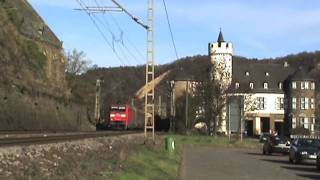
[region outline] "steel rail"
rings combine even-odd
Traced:
[[[23,137],[10,137],[6,138],[4,137],[0,138],[0,147],[16,146],[23,145],[30,145],[47,144],[70,141],[87,139],[91,138],[106,137],[110,137],[122,135],[138,134],[140,132],[138,131],[112,131],[108,132],[95,132],[87,133],[89,132],[83,133],[75,133],[65,134],[67,133],[61,134],[38,134],[37,136]]]

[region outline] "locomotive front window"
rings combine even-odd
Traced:
[[[125,112],[126,108],[125,110],[125,107],[111,107],[111,111],[114,112]]]

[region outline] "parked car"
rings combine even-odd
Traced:
[[[263,148],[263,152],[264,156],[266,154],[271,155],[273,153],[282,153],[284,154],[289,153],[290,145],[290,140],[288,138],[276,136],[270,136],[270,138],[264,143]]]
[[[270,139],[271,135],[270,133],[263,133],[260,135],[259,142],[262,143],[266,142]]]
[[[316,167],[319,171],[320,169],[320,148],[317,153],[316,163]]]
[[[297,138],[292,141],[291,146],[289,152],[289,161],[296,164],[299,163],[306,161],[312,162],[316,162],[317,157],[317,153],[320,146],[320,139],[310,138]]]

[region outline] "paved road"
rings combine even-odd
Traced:
[[[214,148],[210,147],[192,148],[190,147],[185,150],[179,179],[184,180],[212,180],[214,179],[221,180],[259,179],[270,179],[274,180],[279,179],[288,179],[292,180],[299,179],[320,179],[320,171],[317,171],[313,164],[301,165],[293,165],[288,162],[288,156],[278,155],[267,156],[261,154],[261,150],[255,149]]]

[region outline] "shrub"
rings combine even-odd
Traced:
[[[303,127],[298,127],[294,129],[292,129],[292,133],[290,134],[295,135],[310,135],[311,134],[310,130]]]
[[[34,42],[30,40],[27,40],[26,43],[26,53],[28,57],[34,66],[35,66],[36,70],[42,70],[40,71],[44,72],[44,68],[47,62],[47,58],[40,50],[39,46]]]

